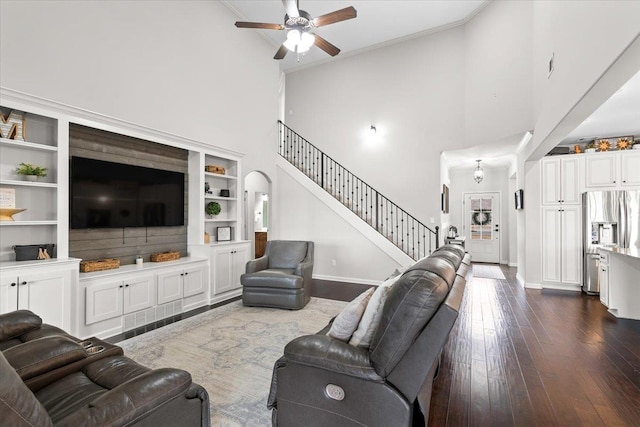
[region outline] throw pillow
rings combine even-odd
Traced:
[[[375,288],[371,288],[361,294],[348,304],[341,313],[337,315],[327,335],[342,341],[347,342],[349,341],[352,335],[357,328],[361,318],[371,297],[375,290]]]
[[[384,304],[393,285],[402,275],[398,275],[390,278],[380,284],[371,297],[360,322],[356,330],[353,334],[349,342],[350,345],[368,348],[370,345],[374,334],[380,322]]]

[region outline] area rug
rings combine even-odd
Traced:
[[[339,313],[347,303],[313,297],[304,309],[295,311],[242,306],[240,300],[119,343],[127,356],[140,363],[151,368],[171,367],[183,369],[191,373],[193,381],[203,386],[209,393],[211,405],[211,425],[228,427],[241,426],[271,426],[271,415],[266,406],[274,361],[282,356],[284,346],[295,337],[314,333],[323,328],[332,317]]]
[[[501,269],[498,265],[473,264],[473,273],[474,277],[482,278],[499,279],[506,279]]]

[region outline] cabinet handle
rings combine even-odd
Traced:
[[[27,285],[27,281],[22,281],[24,282],[20,283],[20,285],[25,286],[23,285]]]
[[[13,282],[13,284],[12,282],[10,286],[14,287],[17,286],[17,283]]]
[[[614,179],[613,183],[615,184],[616,182]]]
[[[125,284],[125,287],[129,287],[130,285],[129,284]]]
[[[181,277],[184,276],[184,273],[181,273],[180,275]]]
[[[119,288],[123,288],[123,285],[119,285]]]
[[[184,274],[185,276],[188,275],[188,272],[185,272]]]

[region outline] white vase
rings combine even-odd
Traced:
[[[25,180],[27,181],[34,182],[38,181],[39,177],[36,175],[24,175]]]
[[[585,148],[585,153],[592,153],[596,152],[596,149],[594,148],[587,148],[586,150]]]

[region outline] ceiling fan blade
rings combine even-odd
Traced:
[[[336,56],[340,51],[340,49],[335,46],[316,34],[314,34],[315,38],[315,40],[314,44],[318,47],[323,50],[327,53],[332,56]]]
[[[288,52],[288,50],[283,43],[276,53],[274,57],[274,59],[279,60],[283,59],[286,55]]]
[[[237,21],[235,24],[236,27],[241,28],[267,29],[276,30],[283,30],[284,26],[280,24],[264,23],[251,22],[247,22]]]
[[[329,13],[315,18],[312,22],[315,27],[319,27],[350,19],[357,17],[357,10],[351,6],[346,8]]]
[[[299,15],[298,1],[296,0],[282,0],[286,13],[289,17],[298,17]]]

